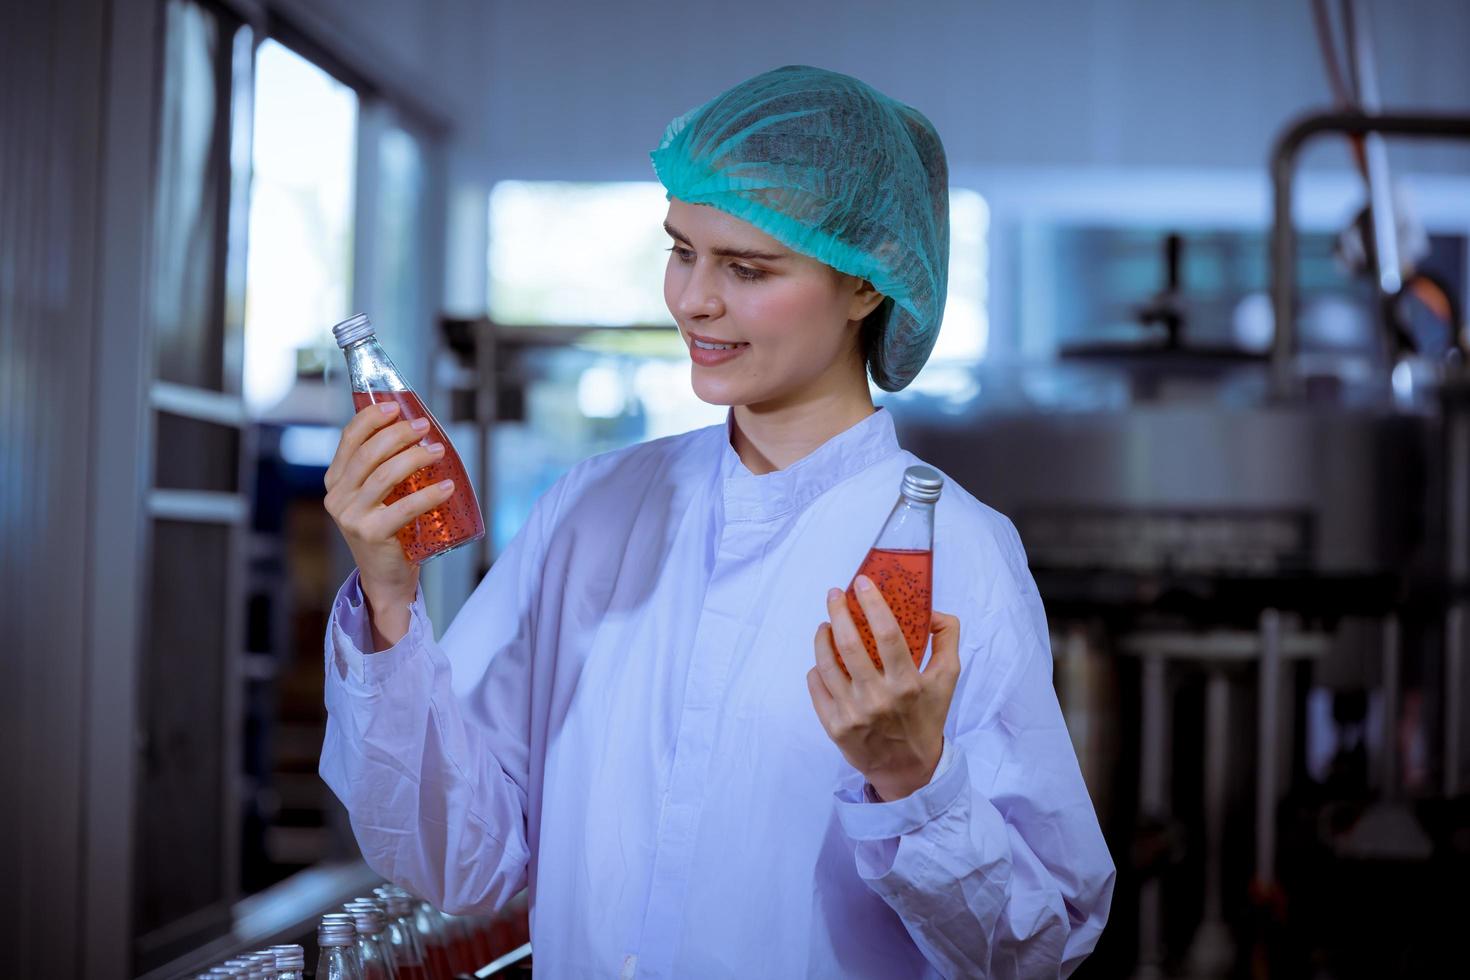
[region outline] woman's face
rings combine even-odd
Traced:
[[[776,408],[858,385],[866,393],[864,366],[858,344],[859,323],[883,298],[870,284],[789,249],[755,227],[714,208],[671,199],[665,227],[673,241],[664,281],[664,298],[692,355],[692,384],[698,398],[712,404]],[[704,351],[698,343],[736,344],[731,351]]]

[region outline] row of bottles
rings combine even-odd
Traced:
[[[315,976],[320,980],[452,980],[455,976],[472,973],[495,957],[489,920],[477,917],[455,916],[444,913],[396,886],[386,885],[374,889],[373,896],[357,898],[345,905],[342,912],[324,915],[317,933],[320,956]]]
[[[337,911],[322,916],[317,933],[319,955],[314,976],[317,980],[453,980],[456,976],[469,975],[507,949],[507,937],[503,921],[489,917],[448,915],[398,887],[386,884],[374,889],[372,895],[356,898]],[[306,977],[304,949],[299,945],[276,947],[232,959],[197,975],[198,980],[302,980]]]
[[[197,975],[197,980],[302,980],[305,976],[305,956],[303,948],[298,945],[280,945],[241,956],[227,961]]]

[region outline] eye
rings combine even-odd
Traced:
[[[693,261],[694,252],[690,249],[676,245],[665,250],[674,254],[677,259],[682,263],[688,264]]]
[[[750,281],[758,280],[764,277],[765,272],[753,268],[739,265],[730,266],[738,278]]]

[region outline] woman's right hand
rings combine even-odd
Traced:
[[[420,568],[408,560],[396,536],[400,529],[449,498],[454,487],[429,486],[385,506],[384,499],[404,478],[442,458],[443,445],[417,445],[428,430],[428,419],[400,420],[398,403],[387,401],[367,405],[345,426],[333,459],[325,475],[325,508],[336,524],[357,563],[363,593],[374,610],[402,609],[402,623],[380,624],[375,614],[374,625],[395,642],[407,629],[407,607],[416,595]]]

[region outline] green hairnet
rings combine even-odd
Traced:
[[[870,351],[868,367],[877,386],[895,392],[908,384],[927,360],[937,337],[946,296],[949,239],[947,166],[941,142],[932,125],[919,111],[888,97],[854,77],[808,66],[785,66],[750,78],[671,122],[650,158],[670,198],[711,206],[751,224],[788,247],[850,275],[868,280],[886,297],[877,315],[886,316],[881,335]]]

